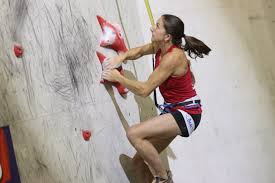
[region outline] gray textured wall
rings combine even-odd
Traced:
[[[108,21],[118,23],[124,28],[128,46],[144,44],[136,10],[135,2],[119,1],[108,1],[90,0],[80,1],[62,0],[58,1],[50,0],[25,0],[9,1],[1,0],[0,5],[0,100],[0,125],[10,125],[18,164],[22,181],[27,183],[50,182],[70,182],[74,183],[95,182],[128,182],[119,160],[120,155],[124,153],[132,157],[134,152],[127,140],[125,134],[125,129],[132,124],[156,114],[151,98],[142,99],[129,93],[125,99],[119,95],[116,89],[109,86],[104,87],[100,82],[101,66],[94,51],[98,50],[109,56],[116,55],[113,51],[99,47],[99,40],[102,33],[95,15],[103,16]],[[137,70],[141,70],[146,73],[142,59],[140,63],[130,63],[125,66],[125,73],[132,78],[137,78]],[[24,54],[22,58],[16,58],[13,52],[14,43],[20,43],[24,49]],[[92,131],[91,140],[87,142],[82,139],[81,129],[87,129]]]

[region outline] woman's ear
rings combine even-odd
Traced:
[[[172,40],[172,36],[170,34],[166,34],[164,38],[165,41],[168,42],[171,40]]]

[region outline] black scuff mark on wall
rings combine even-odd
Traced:
[[[45,83],[53,89],[53,91],[64,99],[70,102],[77,102],[85,103],[93,100],[91,85],[95,82],[93,80],[95,73],[91,72],[91,67],[92,65],[92,70],[97,69],[94,59],[94,54],[97,43],[93,44],[92,38],[90,34],[87,22],[83,16],[78,12],[76,7],[72,7],[70,0],[65,6],[55,5],[55,16],[53,19],[53,9],[50,13],[48,8],[45,7],[46,19],[51,37],[50,37],[55,53],[50,60],[41,65],[42,69],[42,73]]]
[[[78,90],[77,91],[79,90],[78,85],[79,87],[78,83],[78,80],[76,76],[76,67],[79,67],[76,65],[77,63],[78,58],[77,57],[73,58],[68,55],[69,56],[66,56],[67,63],[68,67],[69,75],[70,75],[71,83],[74,89]]]

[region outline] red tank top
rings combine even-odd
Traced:
[[[188,66],[188,70],[187,71],[184,75],[180,76],[174,76],[172,75],[165,81],[159,86],[160,93],[161,93],[166,103],[175,103],[182,102],[188,99],[197,95],[195,89],[193,88],[192,81],[192,76],[190,68],[190,66]],[[201,108],[187,109],[181,106],[176,106],[172,111],[177,109],[181,109],[185,111],[190,114],[199,114],[203,111],[202,110]],[[156,54],[155,59],[156,60],[155,67],[156,68],[159,66],[161,59],[160,60],[161,50],[159,49]],[[172,51],[174,47],[175,48],[179,48],[174,45],[172,45],[167,51],[165,54]]]

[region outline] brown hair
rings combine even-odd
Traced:
[[[205,56],[203,55],[208,55],[211,50],[211,49],[200,40],[194,37],[185,35],[184,30],[184,24],[181,19],[176,16],[167,14],[163,14],[165,15],[162,15],[164,24],[164,27],[167,33],[171,35],[172,39],[172,43],[177,46],[182,47],[182,38],[186,39],[185,40],[185,44],[183,47],[190,57],[195,59],[198,57],[202,58]]]

